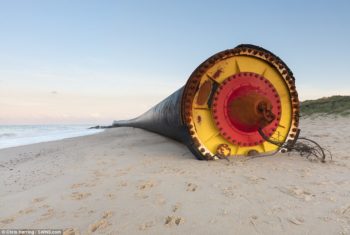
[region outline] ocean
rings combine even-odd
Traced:
[[[68,138],[88,135],[98,133],[104,130],[99,129],[87,129],[94,125],[0,125],[0,149],[24,145],[37,143],[63,139]]]

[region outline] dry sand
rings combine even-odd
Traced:
[[[0,150],[0,228],[66,228],[68,234],[101,234],[350,234],[350,155],[348,151],[350,147],[350,119],[340,118],[326,118],[312,119],[302,119],[302,135],[310,137],[322,144],[333,152],[333,161],[325,163],[311,162],[296,155],[281,154],[274,156],[254,159],[240,158],[207,162],[198,160],[181,144],[161,136],[138,129],[130,128],[111,129],[95,135]]]

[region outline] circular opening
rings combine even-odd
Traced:
[[[232,143],[242,146],[252,146],[263,142],[264,140],[258,132],[258,128],[263,128],[264,133],[270,138],[279,122],[281,113],[280,106],[280,99],[274,87],[267,79],[260,75],[253,73],[238,73],[226,79],[217,90],[214,96],[214,101],[212,106],[213,118],[222,136]]]
[[[232,125],[236,127],[239,130],[245,132],[252,132],[256,131],[260,128],[264,127],[270,122],[274,120],[272,119],[267,120],[264,112],[272,109],[272,105],[268,97],[267,97],[260,91],[258,87],[248,85],[240,87],[232,92],[227,101],[227,114]]]

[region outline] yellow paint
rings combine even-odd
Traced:
[[[220,61],[210,68],[207,71],[202,77],[200,84],[202,84],[211,77],[211,79],[218,70],[222,70],[222,71],[219,77],[214,79],[220,84],[229,77],[240,72],[252,72],[262,75],[272,83],[280,96],[281,104],[281,119],[278,127],[272,137],[273,138],[279,138],[280,141],[284,141],[288,134],[292,120],[291,111],[291,106],[290,97],[287,86],[278,71],[262,59],[241,55],[243,56],[234,56]],[[195,97],[192,107],[192,113],[197,136],[200,141],[206,148],[208,150],[215,154],[217,147],[221,144],[226,144],[230,147],[232,155],[246,155],[249,150],[255,150],[261,153],[274,151],[278,149],[278,147],[272,144],[265,142],[256,146],[246,147],[240,147],[229,142],[223,137],[219,133],[212,116],[211,109],[205,106],[198,106],[195,101],[197,97]]]

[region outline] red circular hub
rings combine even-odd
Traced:
[[[214,120],[222,136],[232,143],[242,146],[254,146],[265,141],[258,132],[258,129],[263,127],[264,132],[266,136],[270,137],[276,129],[280,120],[281,114],[280,98],[277,92],[271,83],[267,79],[260,75],[253,73],[247,73],[243,72],[234,75],[226,79],[218,88],[214,96],[214,101],[212,105]],[[268,114],[260,110],[269,110]]]

